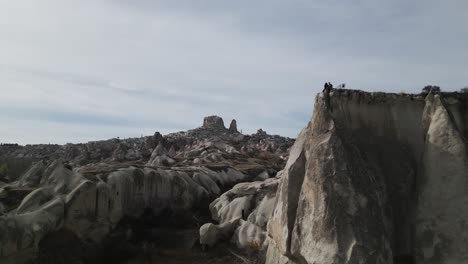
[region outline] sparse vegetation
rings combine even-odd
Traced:
[[[422,90],[423,93],[427,93],[431,92],[435,93],[439,93],[441,90],[440,86],[434,85],[426,85]]]

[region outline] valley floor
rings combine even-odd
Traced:
[[[122,263],[127,264],[157,264],[161,263],[168,264],[230,264],[255,263],[239,253],[234,251],[229,244],[220,244],[214,247],[203,251],[198,242],[198,229],[183,229],[162,228],[151,230],[152,236],[159,238],[151,240],[151,248],[146,252],[143,250],[136,256]]]
[[[220,249],[212,250],[207,252],[193,251],[183,251],[172,249],[160,249],[156,250],[151,250],[150,255],[142,256],[138,256],[129,260],[123,263],[128,264],[158,264],[162,263],[169,264],[232,264],[253,263],[251,262],[245,262],[239,258],[234,256],[226,249]]]

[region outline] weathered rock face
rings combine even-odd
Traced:
[[[314,114],[311,122],[301,133],[292,149],[276,196],[277,200],[273,216],[268,225],[268,232],[271,237],[267,257],[267,263],[462,263],[468,261],[468,231],[463,223],[468,217],[466,206],[468,202],[468,166],[466,132],[468,121],[468,97],[460,94],[430,94],[426,97],[350,91],[332,90],[331,95],[321,94],[316,98]]]
[[[276,177],[265,180],[248,183],[242,183],[238,184],[211,203],[210,208],[212,218],[220,224],[216,225],[210,223],[203,225],[200,229],[200,243],[212,246],[221,240],[231,240],[238,248],[245,249],[252,251],[258,251],[266,247],[266,229],[267,223],[274,209],[275,195],[280,178]]]
[[[33,145],[24,147],[15,145],[0,145],[0,157],[5,159],[27,157],[37,161],[17,177],[6,177],[7,182],[0,182],[0,263],[7,257],[15,259],[24,253],[38,248],[38,244],[48,235],[54,232],[68,232],[81,241],[99,243],[124,219],[137,219],[148,213],[157,218],[167,214],[172,215],[189,215],[193,223],[196,215],[205,213],[211,201],[238,183],[267,179],[275,175],[287,159],[288,151],[294,140],[278,136],[264,135],[245,135],[226,129],[217,118],[208,118],[207,126],[183,132],[174,133],[163,136],[158,133],[150,137],[121,140],[116,139],[79,144],[55,145]],[[214,228],[221,232],[214,234],[212,228],[206,229],[213,235],[208,241],[216,239],[228,230],[236,231],[238,224],[232,224]],[[247,229],[240,234],[252,232]],[[264,227],[262,236],[266,235]]]
[[[224,122],[222,118],[218,116],[209,116],[204,118],[203,127],[203,128],[212,129],[226,129],[224,125]]]
[[[158,215],[163,211],[168,209],[174,212],[187,212],[208,202],[209,198],[219,194],[220,190],[239,182],[248,181],[250,176],[244,174],[232,168],[223,169],[216,171],[203,167],[190,167],[168,170],[133,167],[118,169],[109,173],[101,173],[92,180],[88,180],[79,172],[70,170],[60,163],[56,162],[48,167],[36,189],[26,196],[15,210],[0,216],[0,248],[2,253],[1,257],[10,255],[23,250],[36,247],[43,237],[49,233],[63,228],[70,230],[83,240],[96,241],[102,240],[119,222],[125,216],[138,218],[149,208],[154,215]]]
[[[238,133],[237,126],[237,121],[234,119],[233,119],[230,124],[229,129],[230,131],[234,133]]]

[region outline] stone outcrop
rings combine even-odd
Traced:
[[[266,247],[266,231],[267,223],[274,209],[275,195],[280,178],[276,177],[265,180],[248,183],[239,183],[230,190],[222,195],[210,204],[210,209],[213,220],[218,221],[218,225],[210,223],[203,225],[200,229],[200,243],[205,245],[212,246],[221,240],[230,240],[239,248],[254,251],[260,251]]]
[[[229,128],[229,132],[230,131],[234,133],[238,133],[237,125],[237,121],[234,119],[233,119],[230,124]]]
[[[169,170],[133,167],[118,169],[108,173],[100,173],[98,177],[91,180],[86,179],[80,172],[72,171],[59,162],[55,162],[47,168],[35,190],[28,194],[15,210],[0,216],[0,248],[2,253],[1,257],[10,255],[26,249],[36,247],[43,237],[50,232],[64,228],[73,231],[82,241],[100,241],[117,225],[122,218],[126,216],[138,218],[149,208],[155,216],[168,209],[174,212],[188,212],[208,201],[210,197],[219,194],[220,190],[239,182],[248,181],[250,177],[232,168],[223,169],[216,171],[203,167],[197,167]]]
[[[329,95],[319,94],[316,99],[313,119],[298,137],[291,151],[276,196],[276,205],[271,219],[268,224],[269,244],[266,263],[334,263],[338,264],[369,263],[463,263],[468,260],[468,233],[463,223],[468,217],[466,206],[468,199],[468,162],[467,153],[468,97],[460,94],[430,94],[426,96],[371,93],[356,91],[332,90]]]
[[[256,135],[261,136],[268,134],[265,132],[267,131],[265,131],[262,129],[258,129]]]
[[[203,128],[210,129],[219,129],[221,130],[226,129],[224,125],[224,122],[222,118],[218,116],[209,116],[204,118],[203,127]]]
[[[84,244],[94,243],[98,246],[125,219],[138,219],[147,214],[156,219],[177,215],[190,216],[187,221],[205,221],[195,215],[203,215],[211,201],[237,184],[267,178],[276,174],[285,162],[289,148],[295,140],[278,136],[264,135],[247,136],[226,129],[219,117],[207,117],[204,127],[163,136],[158,133],[148,137],[128,139],[115,139],[78,144],[42,146],[38,145],[23,146],[11,145],[0,146],[0,160],[30,158],[27,164],[33,163],[18,177],[5,177],[9,181],[0,183],[0,263],[7,257],[17,259],[37,250],[40,243],[48,235],[59,232],[69,233]],[[207,242],[219,239],[226,232],[234,234],[239,224],[235,221],[228,225],[214,227],[220,232],[214,234],[212,226],[206,230],[213,235]]]
[[[204,119],[204,123],[202,127],[186,131],[168,134],[164,136],[157,132],[152,136],[122,139],[117,138],[78,144],[54,145],[30,145],[22,146],[15,144],[8,144],[0,145],[0,167],[4,162],[11,168],[9,178],[5,180],[6,175],[0,175],[0,181],[15,181],[32,163],[43,160],[47,161],[61,159],[76,167],[91,165],[98,163],[126,163],[130,162],[139,164],[150,163],[147,165],[165,166],[195,164],[201,164],[213,162],[230,162],[232,154],[237,153],[250,157],[258,158],[260,151],[265,159],[270,158],[280,159],[272,163],[278,163],[281,167],[287,157],[289,147],[294,143],[293,139],[272,135],[266,133],[249,135],[242,135],[238,133],[235,125],[230,125],[231,129],[225,129],[222,118],[215,116],[209,116]],[[157,147],[165,149],[166,153],[162,154],[154,152]],[[196,153],[203,154],[197,157]],[[154,163],[155,158],[159,161]]]

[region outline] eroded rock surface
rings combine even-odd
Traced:
[[[468,232],[463,224],[468,217],[466,207],[468,199],[468,174],[466,130],[468,123],[468,96],[460,94],[430,94],[426,96],[367,93],[356,91],[332,90],[330,94],[321,94],[317,96],[312,120],[298,137],[291,151],[277,194],[276,205],[268,227],[270,237],[266,263],[334,263],[339,264],[370,263],[463,263],[468,261]]]
[[[24,252],[37,249],[44,237],[54,232],[71,233],[74,238],[87,243],[99,243],[124,219],[137,219],[149,213],[154,217],[168,213],[196,219],[197,214],[206,209],[211,201],[238,183],[273,177],[286,161],[289,149],[294,140],[278,136],[262,135],[242,135],[235,129],[226,129],[220,117],[212,116],[205,119],[202,127],[184,132],[173,133],[163,136],[156,132],[153,136],[130,139],[116,139],[79,144],[55,145],[31,145],[27,146],[9,145],[0,146],[0,160],[22,159],[26,157],[32,165],[19,176],[6,175],[0,186],[0,259],[4,257],[19,256]]]
[[[201,245],[213,246],[222,241],[229,241],[239,248],[256,252],[266,252],[266,264],[331,263],[335,264],[414,263],[447,264],[468,262],[468,232],[466,228],[468,196],[468,95],[453,93],[418,95],[371,93],[348,90],[333,90],[317,96],[312,120],[300,133],[291,149],[293,140],[268,134],[260,129],[253,135],[244,135],[238,132],[236,122],[226,129],[223,120],[216,116],[206,117],[202,127],[184,132],[133,139],[101,141],[84,144],[24,146],[10,145],[0,146],[0,161],[24,159],[33,164],[19,174],[0,175],[0,251],[2,256],[10,256],[36,247],[43,237],[57,230],[69,230],[79,239],[85,241],[100,241],[120,222],[127,217],[138,218],[149,211],[156,216],[168,211],[196,216],[195,211],[209,207],[213,222],[202,225],[199,231]]]
[[[237,121],[234,119],[233,119],[230,124],[229,129],[231,132],[235,132],[236,133],[238,132],[237,127]]]
[[[269,135],[265,133],[248,135],[241,134],[235,129],[225,129],[223,119],[215,115],[205,118],[202,126],[195,129],[173,133],[163,136],[157,132],[152,136],[123,139],[116,138],[108,140],[96,141],[80,144],[52,145],[30,145],[22,146],[14,144],[8,144],[0,145],[0,164],[9,162],[10,167],[14,167],[15,163],[22,163],[13,159],[24,160],[24,164],[19,164],[23,169],[22,173],[17,173],[10,179],[0,179],[2,181],[15,181],[32,163],[42,160],[50,160],[61,159],[66,161],[75,168],[89,165],[93,166],[98,163],[121,163],[135,162],[139,164],[146,163],[150,165],[157,159],[158,166],[187,165],[216,162],[229,163],[249,163],[248,159],[267,160],[267,164],[277,164],[276,169],[280,169],[287,158],[288,151],[295,140],[275,135]],[[275,159],[271,163],[269,159]]]
[[[221,130],[225,129],[224,122],[222,118],[218,116],[209,116],[204,118],[203,128],[212,129],[217,129]]]
[[[258,181],[249,183],[241,183],[236,185],[230,190],[223,194],[210,204],[210,209],[213,220],[218,221],[218,225],[210,223],[203,225],[200,229],[200,243],[212,246],[222,240],[230,240],[239,248],[254,251],[259,251],[266,247],[266,229],[268,221],[272,214],[274,208],[275,194],[280,180],[279,176],[262,181]]]

